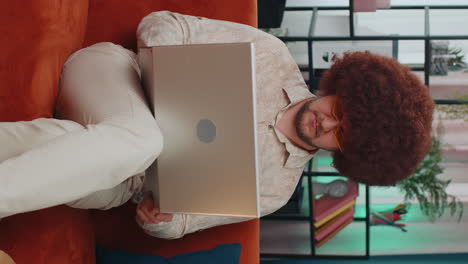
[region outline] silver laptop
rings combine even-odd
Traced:
[[[173,213],[249,217],[260,217],[259,198],[259,167],[257,159],[255,79],[254,47],[252,43],[229,43],[227,44],[206,44],[150,47],[139,49],[139,63],[142,71],[143,85],[154,115],[162,131],[164,139],[164,148],[157,160],[147,171],[148,187],[153,191],[155,202],[163,213]]]

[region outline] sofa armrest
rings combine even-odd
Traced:
[[[242,264],[259,263],[259,219],[238,223],[214,227],[187,235],[182,238],[173,240],[165,240],[149,236],[138,226],[135,220],[135,205],[129,202],[123,206],[105,211],[94,210],[92,213],[95,233],[96,237],[96,243],[114,249],[124,249],[130,252],[135,253],[152,254],[167,257],[171,257],[175,255],[197,251],[211,249],[220,244],[242,243],[240,263]]]

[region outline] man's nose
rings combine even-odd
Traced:
[[[322,120],[322,126],[324,131],[327,132],[334,130],[338,126],[340,122],[333,118],[332,118],[327,117]]]

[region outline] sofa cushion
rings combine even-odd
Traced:
[[[137,264],[194,264],[192,263],[215,264],[219,263],[228,264],[239,264],[239,257],[241,250],[241,245],[237,243],[235,244],[225,244],[219,245],[212,249],[192,252],[178,255],[168,258],[156,255],[130,253],[123,250],[110,250],[104,247],[98,245],[96,251],[96,264],[124,264],[128,263]]]
[[[4,251],[12,257],[16,264],[62,264],[66,263],[73,264],[95,264],[94,239],[92,227],[90,220],[89,213],[83,210],[75,209],[65,206],[55,207],[12,216],[5,218],[0,221],[0,249]]]
[[[170,240],[161,239],[149,236],[137,225],[135,218],[135,214],[136,205],[130,202],[120,207],[105,211],[92,210],[93,220],[96,237],[96,243],[112,249],[124,249],[130,252],[135,253],[158,255],[168,258],[180,254],[203,250],[209,250],[220,244],[225,244],[240,243],[242,247],[240,258],[240,263],[244,264],[251,263],[259,263],[259,219],[233,224],[218,226],[189,234],[180,239]]]

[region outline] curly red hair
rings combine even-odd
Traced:
[[[410,176],[427,153],[431,143],[431,129],[434,103],[429,94],[428,88],[413,74],[409,68],[401,64],[394,59],[366,52],[347,53],[341,58],[337,58],[331,68],[325,72],[319,86],[320,96],[336,95],[343,110],[343,153],[338,151],[333,153],[333,165],[341,174],[355,181],[371,185],[379,185],[384,186],[391,185]]]

